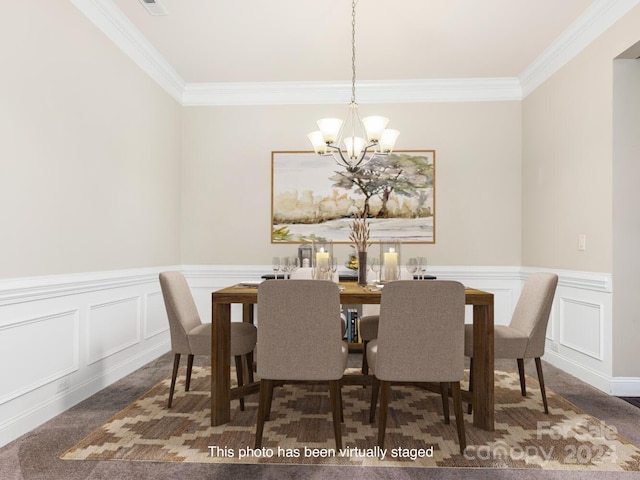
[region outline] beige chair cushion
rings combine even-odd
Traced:
[[[496,359],[505,359],[522,358],[527,346],[528,338],[525,334],[511,327],[497,324],[494,328],[494,347],[495,345],[494,355]],[[465,325],[465,356],[471,357],[473,353],[473,325]]]
[[[244,322],[231,322],[231,356],[244,355],[252,351],[256,345],[257,339],[257,329],[253,324]]]

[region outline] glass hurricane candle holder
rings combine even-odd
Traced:
[[[401,259],[400,254],[401,248],[401,244],[399,240],[391,239],[389,240],[382,240],[380,243],[380,256],[379,260],[380,266],[380,278],[381,282],[388,282],[398,280],[400,279],[400,273]]]
[[[331,280],[331,259],[333,256],[333,246],[332,241],[313,241],[312,268],[312,274],[314,279],[325,280]]]

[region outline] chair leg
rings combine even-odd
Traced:
[[[466,448],[466,438],[462,406],[461,393],[460,382],[454,382],[451,384],[452,388],[452,393],[454,409],[456,421],[459,444],[460,449],[460,453],[463,454]]]
[[[260,383],[260,390],[258,412],[256,427],[255,442],[254,448],[257,449],[261,448],[265,421],[267,416],[267,409],[270,402],[269,396],[273,388],[273,380],[262,379]]]
[[[336,446],[338,450],[342,448],[341,429],[341,395],[340,380],[331,380],[329,383],[332,408],[332,412],[334,431]]]
[[[339,401],[340,415],[340,419],[341,423],[344,423],[344,410],[342,392],[342,382],[340,379],[338,394],[339,392]]]
[[[518,358],[517,361],[518,368],[520,381],[521,392],[522,396],[526,396],[526,382],[525,378],[524,359],[522,358]]]
[[[177,353],[174,356],[174,362],[171,382],[168,403],[168,408],[172,408],[172,401],[179,367],[180,359],[181,355]]]
[[[253,383],[254,381],[254,371],[253,367],[254,359],[253,351],[250,351],[250,352],[246,354],[246,357],[248,369],[248,379],[249,383]]]
[[[470,394],[473,390],[473,357],[470,357],[469,384],[469,392]],[[472,415],[472,411],[473,405],[470,401],[467,406],[467,413]]]
[[[243,385],[243,363],[241,354],[234,357],[235,363],[236,373],[238,386]],[[240,410],[243,411],[245,410],[244,405],[244,398],[240,396],[239,400],[240,406]]]
[[[440,382],[441,392],[441,396],[443,409],[444,423],[446,424],[450,424],[450,420],[449,401],[448,397],[449,395],[449,386],[450,386],[448,382]]]
[[[378,415],[379,419],[378,424],[378,444],[380,448],[384,448],[384,444],[386,428],[388,407],[389,407],[390,387],[390,381],[380,381],[380,411]]]
[[[535,361],[539,383],[543,401],[545,415],[549,413],[546,393],[542,368],[541,361],[540,357],[535,357]]]
[[[267,422],[270,418],[270,415],[272,403],[274,389],[275,385],[275,381],[271,381],[268,385],[268,393],[266,406],[265,419]]]
[[[363,352],[362,365],[361,370],[363,375],[368,375],[368,364],[366,352],[367,352],[367,347],[368,341],[364,340],[363,343]]]
[[[372,423],[374,422],[375,416],[376,407],[378,399],[378,395],[380,387],[380,383],[376,376],[373,377],[372,388],[371,400],[370,409],[369,422]]]
[[[191,354],[188,354],[188,358],[187,369],[185,387],[185,391],[188,392],[190,388],[191,375],[193,366],[194,359],[195,355]]]

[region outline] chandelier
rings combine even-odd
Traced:
[[[355,63],[355,14],[356,0],[352,0],[352,70],[351,99],[347,116],[345,120],[334,118],[324,118],[317,121],[319,130],[312,132],[308,136],[316,153],[322,156],[332,156],[336,162],[351,172],[355,172],[378,155],[387,155],[391,153],[400,131],[385,128],[390,120],[381,116],[360,117],[355,97],[356,68]]]

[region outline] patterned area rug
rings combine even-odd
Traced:
[[[464,414],[468,448],[464,454],[459,453],[453,410],[450,425],[444,425],[440,396],[414,387],[393,387],[384,451],[376,447],[377,426],[368,422],[371,387],[343,386],[344,415],[342,451],[336,451],[333,438],[328,387],[321,385],[289,385],[275,389],[270,422],[266,423],[262,450],[253,450],[258,395],[247,397],[245,412],[240,411],[237,401],[232,402],[232,421],[228,425],[209,427],[209,369],[194,367],[191,391],[184,393],[184,371],[177,387],[172,409],[167,409],[169,378],[163,381],[62,455],[62,459],[151,461],[162,462],[304,464],[430,467],[471,467],[599,470],[640,470],[640,450],[598,419],[586,414],[560,396],[548,391],[550,415],[544,415],[538,384],[534,378],[527,377],[528,397],[521,397],[517,373],[496,372],[496,420],[494,433],[472,427],[470,415]]]

